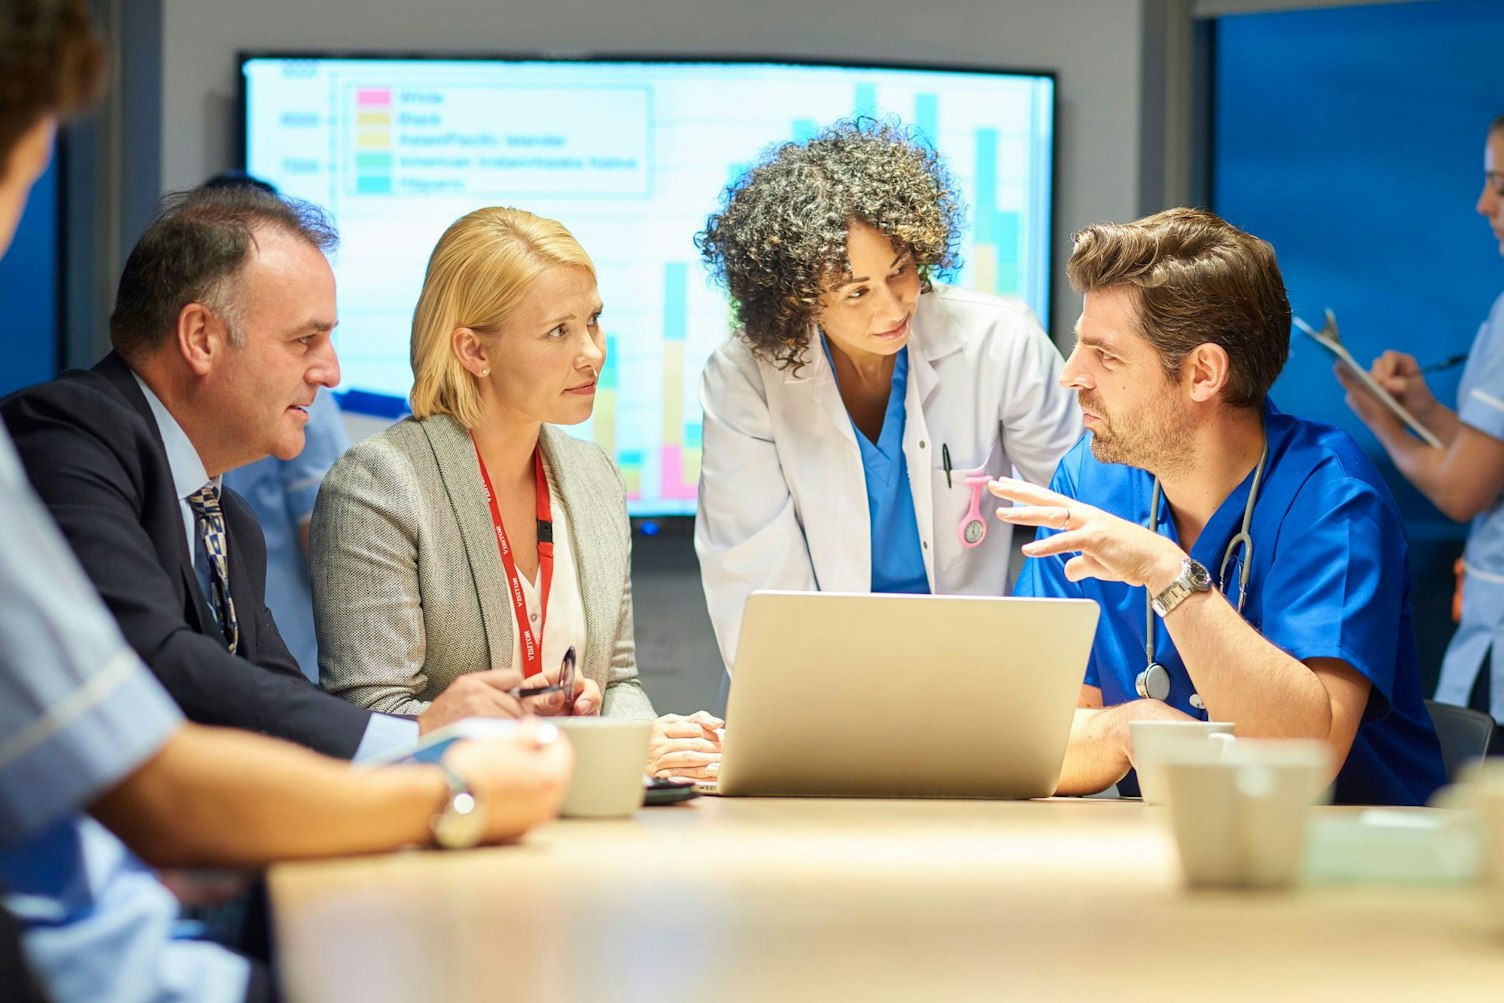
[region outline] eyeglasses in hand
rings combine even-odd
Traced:
[[[523,705],[531,712],[551,716],[568,716],[573,715],[575,692],[576,656],[575,648],[571,645],[564,654],[557,682],[528,687],[524,686],[512,688],[509,694],[520,701],[545,697],[532,706]]]

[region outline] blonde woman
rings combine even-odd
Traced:
[[[551,694],[542,712],[649,718],[655,714],[636,671],[630,576],[630,538],[621,477],[603,449],[557,430],[589,418],[605,353],[595,272],[591,258],[561,224],[517,209],[492,207],[464,215],[443,234],[430,260],[412,326],[412,417],[355,446],[330,470],[321,489],[312,524],[311,549],[322,684],[331,692],[375,711],[416,716],[456,677],[481,670],[513,669],[495,678],[524,684],[479,689],[473,712],[491,716],[514,716],[539,707],[531,694],[575,678],[567,691]],[[713,776],[719,756],[718,719],[702,712],[686,717],[668,715],[656,721],[649,768],[656,775]]]

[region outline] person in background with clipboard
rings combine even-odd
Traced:
[[[1339,363],[1335,374],[1348,393],[1347,404],[1378,438],[1400,472],[1449,518],[1472,523],[1463,557],[1464,577],[1460,623],[1445,655],[1435,696],[1438,701],[1474,707],[1504,720],[1504,664],[1494,664],[1490,653],[1496,642],[1504,637],[1504,473],[1504,295],[1498,297],[1481,327],[1466,359],[1455,411],[1435,399],[1423,375],[1440,366],[1422,367],[1412,355],[1390,349],[1374,362],[1369,375],[1442,441],[1438,448],[1408,434],[1403,423]],[[1484,152],[1484,181],[1475,210],[1487,219],[1504,255],[1504,118],[1503,114],[1490,122]]]
[[[1039,530],[1017,584],[1017,595],[1093,600],[1101,611],[1057,790],[1061,794],[1094,794],[1117,782],[1120,795],[1139,793],[1131,723],[1151,720],[1233,722],[1238,738],[1319,739],[1329,751],[1333,801],[1348,804],[1424,805],[1445,778],[1440,748],[1423,700],[1411,608],[1406,535],[1397,507],[1378,471],[1344,431],[1278,411],[1268,393],[1289,355],[1290,309],[1273,247],[1205,210],[1175,207],[1128,224],[1094,224],[1077,232],[1066,273],[1083,298],[1077,344],[1062,370],[1062,383],[1076,393],[1088,433],[1062,460],[1048,489],[1001,477],[988,490],[1015,503],[996,510],[996,518]]]

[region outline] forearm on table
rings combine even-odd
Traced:
[[[638,718],[653,718],[657,717],[651,701],[642,685],[634,667],[629,676],[617,676],[618,669],[613,667],[613,679],[603,688],[601,712],[603,716]]]
[[[1333,716],[1330,693],[1311,669],[1261,636],[1216,589],[1191,595],[1163,621],[1211,720],[1233,721],[1240,737],[1305,737],[1327,740],[1331,735]]]
[[[292,745],[241,731],[186,725],[173,736],[158,753],[92,806],[90,811],[144,859],[156,866],[256,867],[278,860],[378,852],[429,840],[429,819],[440,809],[447,787],[440,773],[432,767],[404,766],[365,772]]]
[[[1105,789],[1123,778],[1130,767],[1125,737],[1128,713],[1120,705],[1110,708],[1078,707],[1073,720],[1062,770],[1056,793],[1062,795],[1080,795],[1093,794]]]
[[[400,666],[386,664],[380,665],[381,677],[375,679],[370,670],[375,667],[358,663],[348,664],[337,656],[328,656],[321,653],[321,667],[328,666],[327,671],[321,671],[321,684],[327,692],[359,707],[379,713],[403,717],[417,717],[428,709],[432,702],[417,696],[428,687],[428,678],[419,666],[414,667],[404,676],[399,676]]]
[[[378,690],[375,695],[368,693],[354,701],[359,705],[378,713],[401,717],[418,718],[430,708],[432,701],[421,699],[413,695],[413,690],[406,687],[394,686]],[[341,693],[347,700],[351,697],[347,694]]]

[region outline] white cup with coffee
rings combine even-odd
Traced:
[[[1218,759],[1173,758],[1164,765],[1173,831],[1186,879],[1192,886],[1268,888],[1290,886],[1298,878],[1311,806],[1321,798],[1331,774],[1331,752],[1326,744],[1317,740],[1281,739],[1244,740],[1231,744]]]
[[[574,752],[574,767],[569,789],[560,810],[563,817],[600,818],[629,816],[642,806],[644,794],[644,776],[652,725],[652,721],[592,716],[549,718],[550,722],[567,734]]]
[[[1169,801],[1163,768],[1170,757],[1188,755],[1215,759],[1220,757],[1221,751],[1233,737],[1234,726],[1232,722],[1218,721],[1171,721],[1150,720],[1130,722],[1132,756],[1142,798],[1146,803],[1165,804]]]

